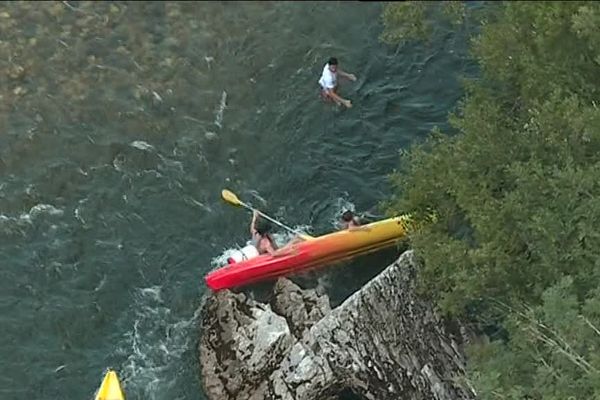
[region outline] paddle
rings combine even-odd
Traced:
[[[237,206],[241,206],[247,209],[252,211],[256,211],[259,215],[266,219],[287,230],[296,234],[305,240],[313,239],[313,237],[302,233],[287,226],[263,213],[260,211],[255,209],[249,205],[243,202],[232,192],[228,190],[222,190],[222,198],[227,202],[233,205]]]

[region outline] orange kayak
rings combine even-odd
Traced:
[[[392,246],[406,236],[407,222],[407,216],[400,216],[361,226],[361,230],[342,230],[301,242],[292,246],[290,252],[280,256],[273,256],[266,254],[257,256],[222,267],[207,274],[205,278],[206,284],[214,291],[244,286],[245,285],[305,271],[314,268],[331,264]]]

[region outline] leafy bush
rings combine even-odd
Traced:
[[[592,349],[600,347],[600,336],[596,330],[600,281],[600,109],[600,3],[589,2],[508,2],[487,7],[488,12],[472,42],[472,54],[481,66],[481,77],[466,83],[466,95],[458,113],[450,117],[450,122],[461,134],[451,137],[434,132],[427,142],[412,149],[393,178],[396,194],[391,203],[390,213],[410,211],[418,221],[433,211],[438,218],[412,233],[410,242],[425,264],[420,277],[422,290],[437,300],[442,311],[453,315],[466,314],[483,325],[491,319],[508,335],[478,349],[472,359],[473,378],[485,398],[599,398],[598,360]],[[389,42],[416,38],[413,32],[423,33],[436,18],[427,10],[442,7],[437,3],[423,3],[414,8],[410,3],[386,5],[383,37]],[[542,334],[531,333],[541,323],[566,341],[547,342]],[[543,316],[525,326],[520,318],[531,313]],[[393,25],[420,17],[404,30]],[[571,353],[564,348],[566,342],[571,346]],[[594,321],[585,328],[583,321]],[[525,307],[529,312],[514,311]]]

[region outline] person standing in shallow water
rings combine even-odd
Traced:
[[[320,86],[320,92],[323,99],[335,101],[337,105],[342,104],[348,108],[352,107],[351,101],[343,98],[336,93],[338,84],[337,79],[338,75],[348,79],[352,81],[356,81],[356,77],[354,74],[350,74],[338,69],[338,61],[335,57],[331,57],[325,65],[321,77],[318,82]]]

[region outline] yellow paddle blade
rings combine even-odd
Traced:
[[[228,190],[222,190],[222,198],[227,202],[234,205],[238,206],[242,205],[242,203],[236,195],[232,192]]]

